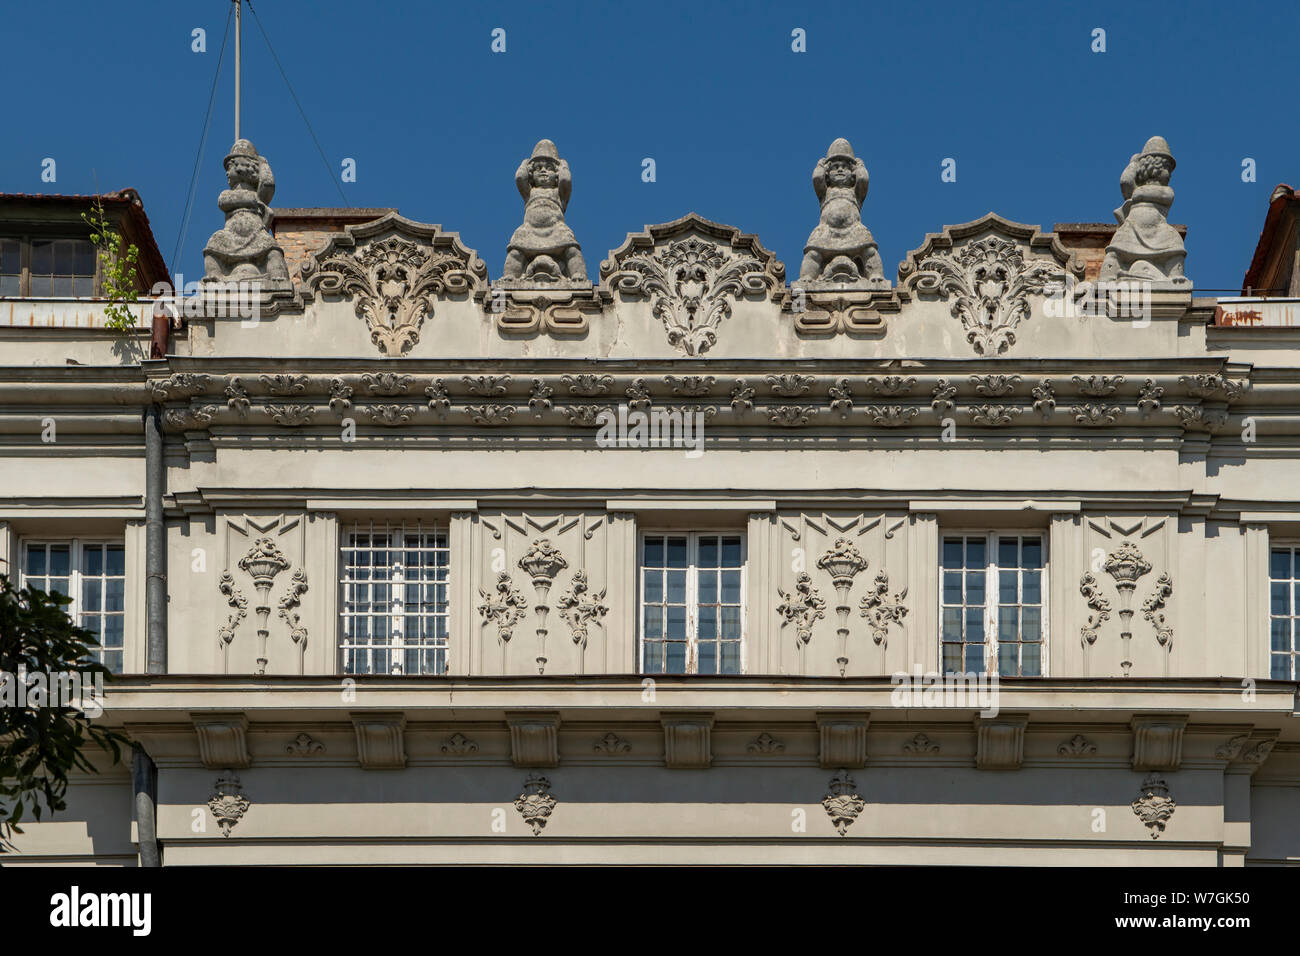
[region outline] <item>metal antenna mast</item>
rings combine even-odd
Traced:
[[[242,45],[241,26],[242,0],[232,0],[236,6],[235,15],[235,42],[234,65],[234,137],[237,142],[240,138],[240,109],[241,87],[241,55]]]

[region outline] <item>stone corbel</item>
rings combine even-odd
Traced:
[[[243,769],[251,766],[252,758],[248,750],[246,733],[249,721],[242,712],[216,712],[205,714],[190,714],[198,738],[200,759],[206,769]]]
[[[558,730],[560,718],[558,713],[507,713],[506,718],[510,729],[512,763],[517,767],[551,768],[558,766]]]
[[[666,767],[674,769],[707,769],[711,764],[711,733],[715,716],[711,713],[677,713],[660,717],[664,733]]]
[[[993,718],[978,716],[974,720],[977,739],[976,766],[982,770],[1016,770],[1021,768],[1023,761],[1024,735],[1028,720],[1028,714],[1002,714]]]
[[[867,732],[869,724],[869,714],[818,713],[816,717],[819,733],[819,764],[823,769],[860,768],[865,766],[867,758]]]
[[[405,767],[407,759],[404,744],[405,715],[400,713],[375,713],[350,713],[356,736],[358,756],[361,767],[368,770],[401,769]]]
[[[1260,767],[1271,753],[1277,741],[1278,733],[1272,730],[1257,730],[1232,737],[1216,750],[1216,757],[1227,760],[1233,771],[1243,771],[1251,775]]]
[[[1137,771],[1175,771],[1180,767],[1182,756],[1183,735],[1189,715],[1166,715],[1137,715],[1132,718],[1131,725],[1134,737],[1134,748],[1132,758],[1132,768]]]

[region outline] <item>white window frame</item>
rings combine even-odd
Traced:
[[[644,638],[645,603],[643,567],[645,542],[647,537],[686,537],[688,541],[686,592],[687,675],[698,675],[698,569],[699,538],[703,537],[731,536],[740,538],[740,595],[739,599],[740,621],[740,675],[747,673],[748,639],[747,605],[748,585],[748,536],[745,529],[729,528],[669,529],[648,528],[639,532],[636,557],[637,601],[637,649],[639,673],[666,677],[685,676],[658,671],[648,672],[645,666],[646,642]],[[737,675],[720,673],[702,676],[723,678]]]
[[[391,655],[390,675],[404,675],[404,652],[409,649],[434,653],[442,649],[444,665],[441,671],[422,672],[414,676],[444,676],[449,673],[452,642],[451,627],[451,586],[452,564],[450,528],[435,521],[427,523],[418,520],[414,522],[356,522],[346,525],[340,524],[338,546],[338,625],[336,646],[338,671],[342,674],[368,674],[374,671],[346,669],[346,657],[350,650],[357,661],[370,652],[388,651]],[[408,628],[422,617],[419,613],[407,613],[405,565],[386,582],[390,589],[388,609],[382,613],[373,609],[367,616],[350,610],[346,589],[349,584],[375,584],[374,578],[366,583],[348,578],[347,552],[376,551],[372,538],[377,534],[387,535],[390,542],[386,549],[390,552],[410,550],[403,546],[395,547],[391,544],[394,536],[402,538],[409,534],[431,536],[435,543],[420,550],[432,553],[444,552],[446,573],[442,582],[428,581],[426,585],[441,584],[446,590],[445,611],[424,615],[433,621],[443,617],[446,635],[443,644],[418,643],[408,646],[405,640]],[[358,644],[355,632],[349,638],[345,626],[348,619],[358,620],[367,617],[385,619],[388,629],[389,643]],[[347,543],[356,534],[371,535],[371,544],[363,548]]]
[[[27,549],[32,546],[45,547],[48,561],[48,546],[69,544],[69,587],[72,603],[65,607],[66,614],[80,627],[83,612],[82,604],[83,582],[87,578],[81,570],[85,546],[119,545],[123,550],[123,607],[121,612],[107,612],[103,606],[106,602],[106,593],[101,591],[101,608],[97,613],[102,617],[121,617],[123,625],[123,643],[121,648],[110,648],[103,644],[104,634],[97,635],[101,642],[93,651],[96,659],[103,664],[105,651],[116,651],[122,654],[122,667],[113,673],[125,673],[127,662],[127,632],[126,621],[130,582],[130,575],[126,559],[126,538],[110,535],[91,535],[78,537],[36,534],[20,537],[18,551],[19,589],[27,587],[30,579],[27,570]],[[105,573],[88,579],[106,581],[110,579]],[[42,578],[47,579],[53,576],[47,573]]]
[[[1271,568],[1273,551],[1285,549],[1292,552],[1293,576],[1286,581],[1291,584],[1290,613],[1284,617],[1292,621],[1291,649],[1289,653],[1291,660],[1291,675],[1282,680],[1297,680],[1296,674],[1300,669],[1300,649],[1297,631],[1300,631],[1300,603],[1296,600],[1295,583],[1300,577],[1295,568],[1300,565],[1300,540],[1292,539],[1269,540],[1266,577],[1265,601],[1266,605],[1265,624],[1266,629],[1265,636],[1268,658],[1268,671],[1271,679],[1273,662],[1275,655],[1272,645],[1272,624],[1277,616],[1273,614],[1271,595],[1273,584],[1281,579],[1273,578]]]
[[[999,540],[1004,537],[1036,537],[1041,541],[1042,551],[1040,621],[1041,632],[1040,651],[1040,674],[1026,679],[1050,676],[1049,596],[1050,592],[1049,576],[1050,572],[1049,535],[1047,529],[999,527],[990,529],[973,528],[969,529],[955,528],[940,531],[939,538],[937,605],[939,672],[944,673],[943,648],[944,573],[943,550],[945,540],[950,537],[970,538],[984,536],[986,549],[984,619],[984,673],[989,675],[998,674],[1001,679],[998,663],[998,622],[999,592],[997,553]],[[1023,607],[1023,582],[1018,579],[1018,607]]]

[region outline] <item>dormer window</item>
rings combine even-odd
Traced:
[[[0,238],[0,297],[51,298],[86,298],[96,294],[97,258],[95,247],[88,239],[34,236]]]

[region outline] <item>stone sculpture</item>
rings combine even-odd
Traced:
[[[856,157],[849,142],[840,137],[831,144],[825,157],[818,160],[813,173],[813,185],[821,206],[821,220],[808,238],[799,277],[800,283],[814,282],[847,283],[863,286],[884,288],[888,286],[876,242],[861,220],[861,207],[868,190],[868,173],[862,160]]]
[[[1101,281],[1131,280],[1152,282],[1171,287],[1184,287],[1192,284],[1184,275],[1185,248],[1181,234],[1166,220],[1175,194],[1168,182],[1176,164],[1164,137],[1154,136],[1147,141],[1141,153],[1133,155],[1121,178],[1121,189],[1125,202],[1114,214],[1120,225],[1107,249],[1100,274]]]
[[[224,227],[212,235],[204,249],[205,282],[259,281],[266,290],[289,289],[291,284],[283,252],[270,233],[271,212],[269,204],[274,194],[275,184],[270,164],[247,139],[239,139],[232,147],[224,162],[229,188],[220,193],[217,204],[227,218]]]
[[[560,158],[553,142],[544,138],[535,147],[530,157],[522,162],[516,173],[516,185],[525,202],[524,223],[515,230],[509,241],[503,279],[563,285],[590,285],[584,260],[575,236],[563,219],[572,189],[572,178],[567,162]]]

